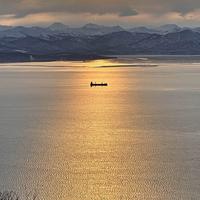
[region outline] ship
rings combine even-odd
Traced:
[[[105,83],[98,83],[94,82],[96,83],[91,82],[90,84],[91,88],[93,86],[107,86],[109,84]]]

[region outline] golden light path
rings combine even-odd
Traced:
[[[124,129],[123,121],[125,118],[124,114],[120,108],[121,99],[119,97],[117,93],[117,88],[119,85],[115,85],[116,88],[109,87],[91,88],[89,87],[84,93],[80,90],[73,100],[72,109],[74,110],[73,119],[66,129],[68,144],[68,164],[69,168],[66,171],[69,175],[68,189],[65,194],[67,199],[119,199],[128,193],[127,181],[128,173],[126,166],[126,162],[128,150],[126,146],[127,138],[127,134]],[[101,68],[84,74],[84,79],[89,83],[91,77],[98,82],[98,81],[103,80],[111,85],[114,80],[114,82],[119,82],[116,77],[113,79],[111,71],[105,73]],[[102,64],[102,60],[97,62],[92,62],[90,67],[96,66]],[[72,133],[68,133],[69,129],[73,130]],[[115,101],[113,101],[113,94],[114,96]]]
[[[45,118],[39,118],[42,127],[38,127],[38,134],[35,136],[37,140],[35,149],[39,149],[43,154],[38,155],[42,161],[41,168],[46,168],[47,172],[44,178],[53,187],[51,191],[43,182],[43,192],[47,193],[46,196],[53,193],[55,198],[71,200],[78,199],[88,200],[89,199],[121,199],[132,198],[135,194],[132,180],[135,168],[135,156],[140,156],[140,153],[131,156],[133,151],[131,135],[135,132],[138,133],[136,120],[135,123],[134,132],[130,131],[132,120],[131,116],[127,115],[127,111],[131,109],[136,114],[141,109],[138,104],[139,99],[137,95],[132,99],[127,99],[126,94],[128,92],[120,82],[127,84],[126,77],[121,75],[122,71],[118,68],[108,68],[107,70],[100,68],[90,68],[78,71],[73,71],[69,77],[69,72],[65,73],[59,71],[58,81],[53,84],[55,88],[51,92],[48,97],[51,107],[48,108],[48,115],[44,114]],[[109,87],[90,87],[89,84],[92,78],[95,82],[103,81],[108,82]],[[131,108],[130,101],[134,101],[137,107]],[[132,79],[131,84],[137,85],[136,80]],[[56,86],[64,88],[60,90],[56,90]],[[55,72],[50,74],[55,77]],[[77,76],[74,80],[72,76]],[[41,142],[45,144],[40,146]]]
[[[57,155],[60,161],[57,167],[59,169],[63,168],[62,179],[58,181],[63,184],[62,199],[70,200],[75,199],[81,199],[85,200],[92,199],[132,199],[138,192],[135,183],[138,179],[139,170],[137,165],[139,162],[141,154],[146,153],[143,151],[139,152],[139,148],[134,149],[134,145],[138,142],[136,138],[140,137],[140,131],[137,126],[142,123],[134,120],[134,130],[130,130],[130,126],[133,126],[132,121],[132,116],[127,115],[127,110],[132,110],[132,114],[136,115],[144,109],[139,104],[139,98],[137,95],[130,99],[126,98],[126,90],[121,84],[123,81],[126,85],[126,77],[121,76],[121,70],[112,68],[106,71],[101,68],[91,69],[87,69],[82,73],[78,79],[79,83],[70,83],[74,85],[82,84],[82,81],[90,83],[91,77],[98,82],[103,80],[111,85],[110,87],[89,87],[85,90],[77,89],[75,93],[69,98],[68,91],[64,92],[59,98],[60,108],[63,114],[57,125],[56,132],[61,131],[57,148],[64,155]],[[101,61],[93,62],[90,67],[99,65],[105,62]],[[133,101],[138,106],[130,107],[130,101]],[[137,80],[133,79],[130,84],[137,85]],[[144,190],[143,189],[140,182],[140,190]],[[61,187],[56,190],[61,190]]]

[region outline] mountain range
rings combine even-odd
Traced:
[[[200,55],[200,27],[193,28],[187,27],[182,28],[174,24],[169,24],[156,27],[135,27],[131,29],[124,29],[119,26],[115,26],[111,27],[107,26],[101,26],[94,24],[86,24],[85,26],[78,28],[71,28],[61,23],[55,23],[46,28],[38,27],[31,27],[31,28],[20,26],[16,27],[10,26],[4,26],[0,25],[0,62],[6,62],[25,61],[30,60],[30,54],[33,61],[36,57],[42,59],[57,59],[62,60],[69,59],[72,54],[74,59],[75,55],[94,55],[92,56],[101,55]]]

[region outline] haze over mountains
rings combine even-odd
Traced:
[[[17,53],[23,57],[23,55],[49,55],[60,54],[64,55],[73,54],[108,55],[200,55],[200,27],[194,28],[185,27],[181,28],[174,24],[170,24],[157,27],[137,27],[130,29],[124,29],[119,26],[110,27],[106,26],[101,26],[94,24],[87,24],[80,28],[71,28],[66,25],[59,23],[55,23],[46,28],[34,27],[29,28],[20,26],[16,27],[0,25],[0,62],[10,62],[8,55],[15,55],[12,53]]]

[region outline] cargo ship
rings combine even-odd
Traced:
[[[94,82],[96,83],[91,82],[90,84],[91,88],[93,86],[107,86],[109,84],[105,83],[98,83]]]

